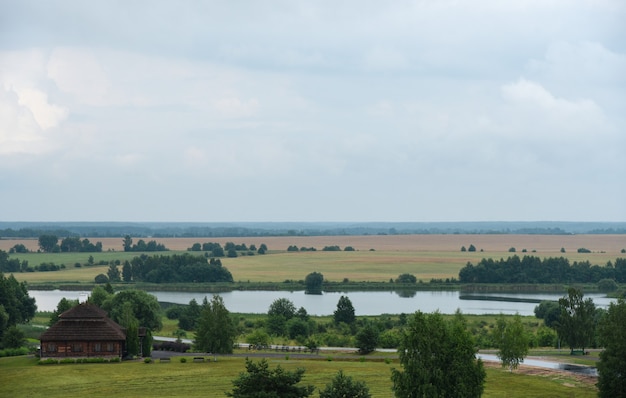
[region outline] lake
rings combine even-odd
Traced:
[[[291,300],[297,308],[304,307],[310,315],[332,315],[336,308],[338,300],[343,295],[348,297],[354,306],[356,315],[370,315],[412,313],[419,310],[426,313],[438,311],[443,314],[453,314],[458,308],[465,314],[507,314],[534,315],[535,303],[461,299],[459,291],[417,291],[409,297],[393,292],[330,292],[319,295],[309,295],[301,291],[234,291],[219,293],[229,311],[237,313],[266,313],[274,300],[284,298]],[[65,291],[57,290],[47,291],[29,290],[29,295],[35,298],[39,311],[54,311],[61,298],[74,299],[85,298],[91,293],[87,291]],[[194,299],[201,303],[204,297],[211,299],[213,293],[197,292],[156,292],[152,291],[148,293],[157,296],[158,301],[185,304]],[[547,300],[558,300],[564,294],[532,293],[517,293],[513,294],[495,293],[490,296]],[[615,300],[607,298],[604,294],[585,294],[593,300],[597,307],[605,308]],[[481,293],[481,296],[491,295]]]

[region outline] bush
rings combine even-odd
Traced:
[[[579,253],[591,253],[591,250],[584,248],[580,248],[576,251]]]
[[[606,292],[612,292],[617,290],[618,286],[615,280],[606,278],[607,279],[602,279],[598,282],[597,286],[599,291]]]
[[[152,359],[149,357],[145,358],[144,359],[144,363],[149,364],[152,362]]]
[[[58,364],[58,360],[57,359],[50,358],[43,360],[39,360],[38,363],[39,365],[43,365]]]
[[[181,357],[180,360],[181,363],[185,363],[187,362],[187,358],[185,357]]]
[[[102,274],[98,274],[94,279],[95,283],[101,284],[109,282],[109,278],[106,275]]]
[[[0,357],[4,357],[17,356],[25,355],[29,353],[29,351],[27,347],[20,347],[18,348],[9,348],[1,350],[0,351]]]

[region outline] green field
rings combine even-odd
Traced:
[[[116,396],[151,397],[159,396],[176,397],[219,397],[232,389],[232,380],[244,370],[244,357],[219,357],[217,362],[195,363],[191,361],[182,364],[176,357],[169,363],[157,363],[146,364],[141,361],[105,364],[38,365],[34,357],[0,358],[0,390],[5,397],[42,397],[49,398],[73,396],[107,397]],[[306,368],[303,383],[323,388],[341,368],[348,375],[367,384],[373,397],[392,397],[390,375],[392,367],[400,368],[399,363],[360,357],[335,359],[321,354],[317,359],[303,359],[269,358],[271,367],[278,365],[290,370],[299,367]],[[561,373],[553,373],[549,375],[529,375],[488,367],[484,397],[594,397],[598,394],[594,386],[577,381],[574,377]],[[317,390],[313,396],[318,396]]]

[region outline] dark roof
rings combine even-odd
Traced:
[[[59,321],[45,331],[40,337],[41,342],[48,341],[114,341],[125,340],[126,336],[125,329],[108,317],[106,312],[93,304],[83,303],[66,311],[59,316]]]

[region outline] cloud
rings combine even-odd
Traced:
[[[41,76],[44,70],[43,65],[45,58],[43,52],[35,49],[21,52],[0,52],[0,107],[0,154],[36,154],[51,151],[55,146],[50,137],[49,130],[56,128],[69,116],[68,108],[51,102],[45,88],[45,78]]]
[[[61,90],[74,96],[76,102],[89,105],[103,105],[107,103],[105,99],[108,92],[110,83],[99,61],[92,50],[83,48],[66,48],[64,47],[55,49],[50,56],[47,66],[47,77],[53,80]]]

